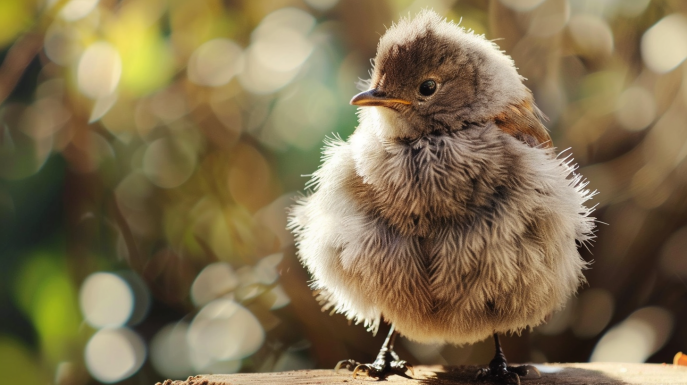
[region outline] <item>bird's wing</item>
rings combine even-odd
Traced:
[[[548,131],[542,122],[545,118],[531,100],[527,100],[517,105],[511,105],[502,113],[495,117],[495,121],[497,125],[501,130],[532,147],[551,148],[553,145]]]

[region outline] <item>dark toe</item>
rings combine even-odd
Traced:
[[[337,372],[342,368],[344,368],[350,371],[354,371],[352,370],[361,364],[351,359],[346,359],[348,360],[343,360],[338,362],[334,369],[336,373]]]
[[[379,380],[383,380],[392,375],[398,375],[409,379],[413,378],[406,373],[409,370],[413,371],[412,366],[408,365],[405,361],[391,361],[388,365],[368,364],[358,364],[353,371],[353,377],[356,378],[359,373],[364,373],[368,376]]]
[[[358,364],[353,371],[353,378],[356,378],[359,372],[363,372],[369,377],[378,378],[376,379],[381,379],[386,377],[385,371],[380,367],[370,364]]]
[[[480,369],[476,374],[475,379],[482,379],[486,377],[491,377],[508,384],[521,384],[521,377],[526,377],[529,375],[536,375],[537,377],[541,377],[541,375],[537,368],[531,365],[513,366],[504,366],[496,366]]]

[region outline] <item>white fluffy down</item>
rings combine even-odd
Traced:
[[[471,222],[450,226],[435,225],[436,236],[428,265],[417,245],[418,237],[399,235],[374,213],[362,211],[350,187],[359,177],[368,185],[383,184],[381,177],[403,163],[400,144],[382,143],[374,133],[375,118],[363,118],[361,126],[347,142],[335,138],[326,145],[323,165],[314,175],[312,183],[314,193],[304,198],[293,208],[290,226],[296,233],[300,259],[313,275],[312,289],[322,290],[331,306],[351,319],[376,330],[382,316],[408,338],[424,342],[472,343],[490,336],[495,332],[515,332],[541,323],[548,314],[562,306],[584,280],[582,274],[585,264],[577,250],[577,243],[587,242],[593,237],[594,221],[584,204],[592,195],[567,158],[554,158],[548,150],[531,148],[503,133],[494,125],[460,132],[502,145],[475,151],[459,142],[467,140],[459,136],[452,139],[466,162],[495,162],[493,168],[498,168],[502,153],[510,153],[522,166],[516,177],[521,187],[512,190],[498,213],[491,217],[466,215],[463,220]],[[407,182],[408,189],[419,187]]]

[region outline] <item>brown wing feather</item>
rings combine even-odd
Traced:
[[[552,148],[553,145],[548,131],[542,122],[543,117],[540,112],[530,100],[526,100],[517,105],[512,105],[503,112],[495,117],[495,121],[498,127],[506,133],[522,141],[532,147]]]

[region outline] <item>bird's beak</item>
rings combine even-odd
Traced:
[[[395,104],[399,104],[410,105],[411,102],[403,99],[393,98],[382,96],[383,94],[376,89],[370,89],[372,90],[365,91],[358,94],[353,97],[350,102],[351,105],[362,106],[380,106],[389,107]]]

